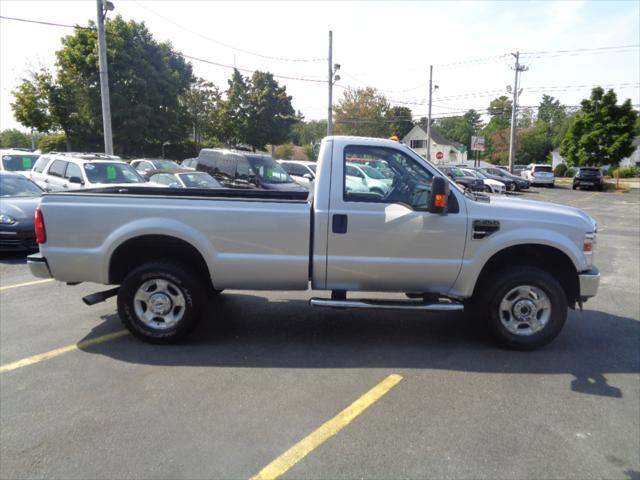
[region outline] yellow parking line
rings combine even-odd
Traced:
[[[74,351],[121,337],[129,333],[127,330],[121,330],[116,332],[115,332],[67,346],[39,354],[0,366],[0,373],[4,373],[10,371],[37,363]]]
[[[359,398],[353,403],[289,449],[253,476],[250,480],[272,480],[281,476],[316,448],[340,431],[370,406],[391,390],[397,384],[403,379],[400,375],[392,374]]]
[[[0,291],[2,291],[15,288],[23,287],[40,284],[50,282],[55,280],[53,279],[41,279],[43,280],[38,280],[27,282],[16,284],[4,286],[0,286]]]

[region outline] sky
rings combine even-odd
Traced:
[[[409,106],[416,117],[427,115],[429,65],[434,65],[433,117],[450,116],[471,108],[486,109],[491,99],[507,93],[506,86],[514,83],[513,52],[520,51],[528,70],[522,73],[520,106],[536,106],[545,91],[567,105],[578,105],[595,85],[610,86],[618,93],[619,102],[630,97],[634,105],[640,105],[640,1],[531,1],[367,2],[247,1],[225,2],[163,0],[112,0],[116,8],[108,14],[144,22],[158,41],[168,41],[182,54],[244,69],[269,71],[279,75],[317,81],[306,81],[278,78],[293,98],[291,104],[309,120],[327,117],[328,31],[333,30],[333,60],[341,66],[333,100],[339,99],[344,88],[374,86],[394,105]],[[73,33],[73,29],[19,22],[0,18],[0,129],[21,128],[11,113],[12,91],[27,74],[42,67],[55,68],[55,53],[63,36]],[[0,16],[82,25],[96,18],[95,0],[60,1],[0,0]],[[192,60],[194,74],[209,80],[225,91],[232,69]]]

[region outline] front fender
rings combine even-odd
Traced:
[[[467,298],[472,295],[477,281],[482,269],[492,257],[501,251],[510,247],[521,245],[543,245],[557,249],[570,259],[577,272],[589,269],[582,251],[578,247],[578,243],[564,234],[551,230],[532,227],[505,231],[499,231],[480,240],[468,239],[468,247],[465,252],[465,258],[463,259],[461,272],[450,292],[451,296]]]

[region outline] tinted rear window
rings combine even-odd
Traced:
[[[547,172],[552,173],[553,171],[552,167],[550,166],[537,166],[533,169],[537,172]]]
[[[600,170],[597,168],[580,168],[580,172],[582,173],[595,174],[599,173]]]
[[[9,155],[2,155],[2,162],[4,170],[11,171],[24,171],[31,170],[37,159],[38,159],[39,155],[27,154],[13,154]]]

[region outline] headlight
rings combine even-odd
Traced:
[[[12,217],[8,215],[2,214],[0,214],[0,224],[3,225],[12,225],[16,223],[17,221]]]

